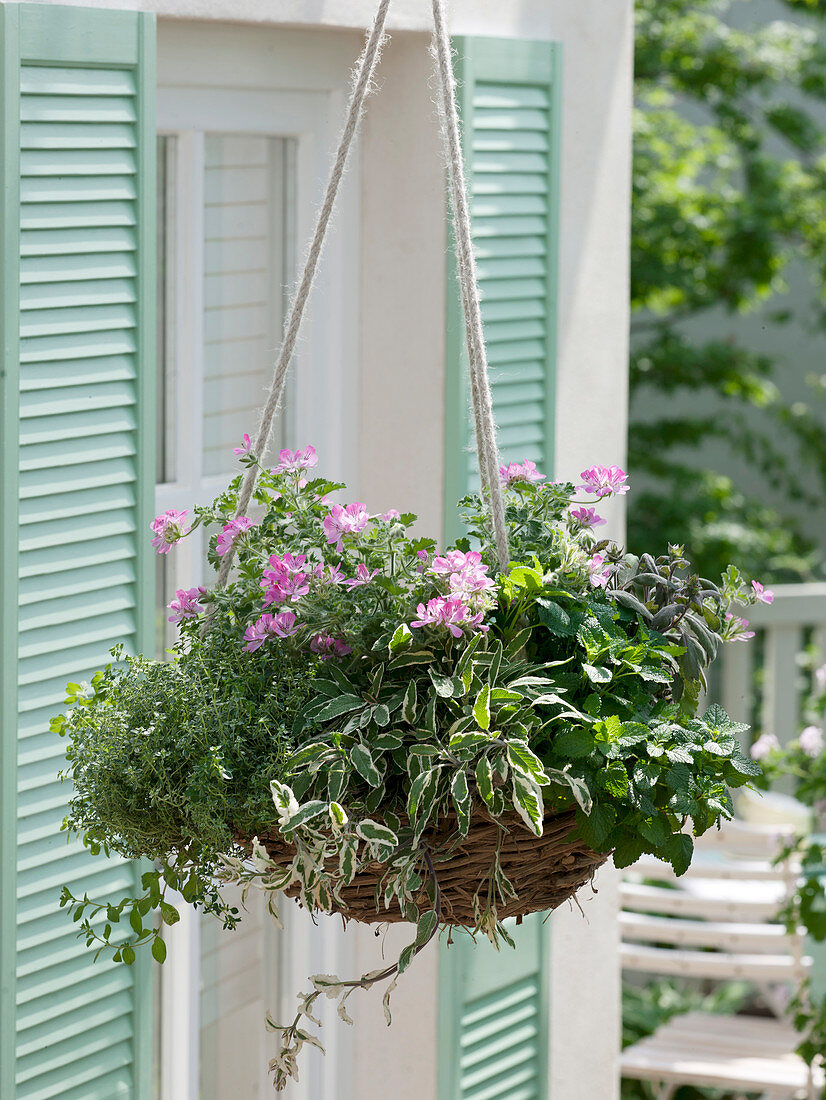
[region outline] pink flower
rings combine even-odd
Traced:
[[[248,455],[251,451],[251,443],[250,436],[244,433],[242,445],[233,449],[233,453],[237,456],[242,455]]]
[[[272,637],[287,638],[296,633],[298,629],[295,615],[290,611],[286,611],[274,616],[265,612],[254,624],[247,627],[243,639],[248,643],[243,647],[246,652],[253,652],[262,646],[267,639]]]
[[[151,544],[158,554],[168,554],[172,546],[189,532],[191,528],[184,529],[184,519],[188,512],[173,510],[169,510],[158,516],[151,522],[150,526],[154,534]]]
[[[314,467],[318,465],[318,456],[313,446],[308,446],[303,450],[299,449],[293,452],[288,449],[280,449],[279,454],[279,464],[272,469],[273,474],[292,473]]]
[[[419,619],[410,623],[411,628],[418,628],[431,625],[446,627],[455,638],[461,637],[465,628],[476,628],[484,632],[490,628],[482,623],[484,611],[472,614],[467,606],[459,598],[451,597],[436,597],[429,600],[426,605],[421,602],[416,609]]]
[[[382,514],[381,519],[386,522],[391,522],[391,521],[400,519],[400,515],[399,511],[395,509],[392,509]]]
[[[824,734],[822,729],[814,725],[809,725],[801,733],[798,740],[801,750],[808,756],[813,758],[819,756],[824,747]]]
[[[774,599],[774,592],[765,588],[760,582],[753,580],[752,582],[753,595],[756,601],[766,604],[771,604]]]
[[[535,463],[526,459],[522,464],[513,462],[507,465],[500,466],[499,470],[501,479],[506,486],[521,482],[526,482],[530,483],[545,480],[545,476],[537,471]]]
[[[233,546],[237,538],[254,525],[254,521],[248,517],[244,516],[234,519],[224,526],[217,539],[216,546],[216,551],[219,556],[224,556]]]
[[[588,563],[589,577],[591,584],[595,587],[600,587],[605,588],[613,572],[613,565],[605,565],[605,555],[598,553],[593,555]]]
[[[310,642],[310,648],[312,652],[318,655],[321,660],[331,659],[335,657],[342,657],[352,653],[352,647],[340,638],[335,638],[329,634],[324,633],[313,636]]]
[[[593,528],[599,526],[605,525],[607,521],[596,513],[594,507],[581,507],[578,509],[570,509],[569,516],[578,523],[581,528]]]
[[[176,591],[175,597],[167,607],[174,613],[167,618],[169,622],[179,623],[185,619],[199,616],[204,610],[198,602],[201,596],[205,595],[206,589],[202,586],[185,589],[180,589]]]
[[[776,736],[771,733],[763,733],[751,747],[750,752],[751,757],[755,760],[760,760],[764,759],[772,752],[780,749],[780,745]]]
[[[622,495],[628,492],[630,488],[626,483],[628,475],[619,467],[614,465],[608,467],[596,465],[581,472],[582,483],[576,488],[591,493],[600,498],[613,495]]]
[[[339,584],[343,582],[345,578],[343,573],[337,565],[326,565],[320,561],[315,567],[312,574],[321,582],[327,584]]]
[[[343,581],[344,586],[351,590],[369,584],[372,579],[379,574],[380,570],[376,569],[370,572],[364,563],[359,563],[356,570],[356,579],[348,579]]]
[[[819,694],[826,692],[826,663],[814,671],[814,683]]]
[[[451,594],[465,600],[471,600],[488,593],[496,587],[494,580],[486,575],[487,568],[484,564],[474,569],[468,569],[464,571],[451,574],[449,578],[449,585]]]
[[[369,516],[363,503],[356,502],[346,506],[338,505],[333,505],[329,514],[323,521],[323,526],[328,542],[336,544],[336,550],[340,552],[343,544],[342,539],[345,534],[354,534],[363,530],[369,521]]]
[[[430,556],[427,550],[420,550],[416,552],[420,562],[417,568],[418,574],[423,574],[428,564]]]
[[[269,568],[264,570],[260,584],[265,590],[264,607],[277,603],[296,600],[309,593],[308,574],[301,570],[306,561],[306,555],[300,555],[296,557],[286,552],[283,556],[271,555],[269,559]]]
[[[479,567],[488,568],[482,565],[481,553],[474,551],[465,552],[458,550],[452,550],[442,557],[435,557],[429,569],[431,573],[438,575],[442,574],[447,575],[470,568],[474,569]]]
[[[734,616],[731,612],[727,612],[725,616],[726,621],[731,623],[733,632],[731,636],[732,640],[749,640],[755,636],[755,632],[747,630],[749,624],[747,619]]]

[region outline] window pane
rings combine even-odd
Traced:
[[[281,332],[290,235],[287,182],[293,173],[294,145],[293,140],[250,135],[207,135],[205,140],[204,281],[204,476],[233,471],[233,449],[245,433],[254,434],[271,375],[272,367]],[[283,425],[276,425],[276,432],[283,440]]]

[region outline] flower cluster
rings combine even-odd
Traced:
[[[152,521],[150,526],[155,536],[150,541],[158,554],[168,554],[173,545],[189,533],[190,528],[185,528],[184,523],[188,511],[167,510]]]
[[[437,586],[444,591],[444,595],[438,595],[418,604],[417,611],[418,618],[408,625],[415,629],[431,626],[446,628],[455,638],[460,638],[465,630],[487,631],[488,627],[484,622],[485,612],[493,606],[496,587],[494,580],[488,576],[488,567],[482,560],[481,552],[475,551],[451,550],[444,556],[436,556],[425,570],[426,574],[435,579]]]

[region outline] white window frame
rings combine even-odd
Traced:
[[[344,108],[344,89],[282,90],[199,84],[164,86],[158,86],[158,133],[175,137],[176,192],[187,200],[176,204],[170,276],[176,282],[171,298],[173,336],[170,350],[176,379],[174,481],[156,486],[156,511],[208,503],[226,484],[226,477],[202,477],[203,373],[203,224],[204,136],[208,133],[287,137],[296,139],[295,233],[297,268],[301,264],[328,172]],[[293,366],[290,433],[298,446],[313,442],[321,457],[319,473],[346,481],[352,493],[358,493],[358,305],[360,217],[357,157],[341,193],[334,230],[327,244]],[[200,916],[182,904],[180,923],[164,931],[170,942],[169,960],[163,968],[161,992],[161,1100],[199,1100]],[[289,913],[277,944],[264,943],[265,957],[277,950],[284,985],[302,973],[347,970],[350,951],[339,926],[326,921],[315,931],[306,913]],[[350,1058],[346,1041],[335,1040],[324,1064],[314,1058],[304,1081],[288,1093],[295,1100],[340,1100]],[[170,556],[172,588],[204,583],[200,541],[184,540]],[[271,1091],[264,1062],[260,1091],[262,1096]],[[279,995],[293,1002],[294,993],[283,988]],[[337,1031],[332,1020],[326,1030]]]

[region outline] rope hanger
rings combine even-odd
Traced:
[[[494,419],[464,171],[451,49],[442,0],[432,0],[434,28],[431,48],[439,81],[441,130],[448,175],[450,205],[453,222],[469,364],[470,385],[475,428],[478,467],[483,491],[489,494],[493,530],[500,567],[504,570],[510,559]],[[380,0],[377,13],[354,72],[353,88],[341,137],[303,270],[286,321],[282,345],[274,369],[270,390],[252,451],[259,457],[266,452],[270,440],[276,411],[283,396],[288,371],[343,175],[385,40],[384,31],[390,0]],[[259,468],[251,465],[244,475],[235,518],[246,516]],[[222,560],[216,586],[226,586],[235,552],[232,546]]]

